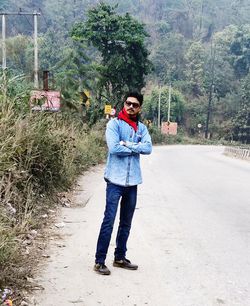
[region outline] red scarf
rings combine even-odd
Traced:
[[[119,113],[118,115],[118,119],[123,120],[131,126],[135,131],[136,132],[138,128],[137,123],[138,125],[138,117],[137,115],[133,116],[130,116],[126,111],[124,107]]]

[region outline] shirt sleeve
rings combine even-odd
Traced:
[[[144,127],[141,140],[139,143],[126,142],[126,147],[130,149],[133,153],[142,154],[151,154],[152,150],[152,143],[150,135],[145,125]]]
[[[111,154],[115,154],[121,156],[125,156],[132,155],[133,153],[131,149],[125,146],[120,144],[119,126],[115,120],[110,120],[107,125],[106,132],[106,139],[110,155]]]

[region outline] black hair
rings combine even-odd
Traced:
[[[135,98],[139,101],[140,105],[140,107],[143,103],[143,95],[138,92],[135,91],[127,93],[125,97],[125,102],[128,97],[133,97]]]

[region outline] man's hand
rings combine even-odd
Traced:
[[[128,142],[124,141],[120,141],[120,145],[127,146],[139,144],[141,144],[141,142],[135,143],[134,143],[127,141]]]

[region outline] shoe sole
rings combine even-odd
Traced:
[[[117,263],[114,262],[113,265],[115,267],[122,268],[128,270],[137,270],[138,269],[138,265],[137,267],[131,267],[125,266],[121,264]]]
[[[94,271],[101,275],[109,275],[112,273],[110,271],[106,272],[102,272],[99,270],[95,268],[94,267]]]

